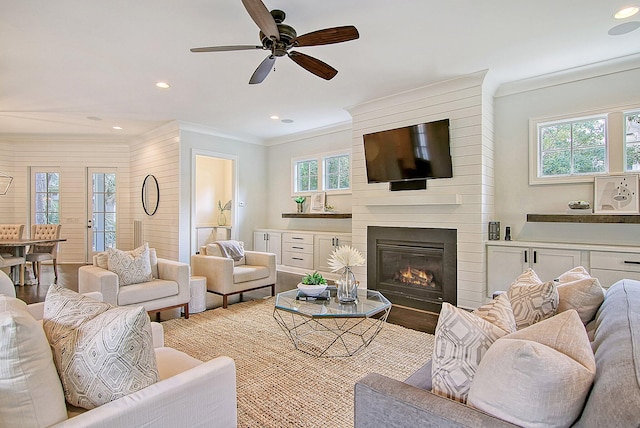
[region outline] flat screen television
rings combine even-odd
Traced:
[[[368,134],[363,135],[367,178],[369,183],[390,182],[444,178],[449,178],[453,177],[450,150],[449,119],[442,120]]]

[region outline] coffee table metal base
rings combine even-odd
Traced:
[[[386,308],[379,317],[374,318],[368,317],[349,317],[311,318],[299,314],[281,310],[275,307],[273,315],[275,319],[297,349],[308,354],[319,357],[346,357],[351,356],[368,346],[378,333],[384,324],[389,314],[391,307]]]

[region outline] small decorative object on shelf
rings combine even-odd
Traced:
[[[297,204],[297,212],[299,213],[303,213],[304,211],[304,203],[307,197],[301,196],[294,198],[294,200]]]
[[[342,303],[346,303],[355,302],[357,298],[357,294],[358,282],[351,268],[355,266],[361,266],[365,264],[365,257],[356,249],[347,245],[342,245],[335,249],[329,258],[328,263],[334,272],[342,269],[342,274],[340,278],[337,282],[337,294],[338,300]]]
[[[224,213],[224,211],[230,211],[231,209],[231,205],[232,201],[230,200],[223,206],[220,199],[219,199],[218,204],[218,208],[220,212],[217,221],[219,226],[222,226],[226,225],[226,217]]]
[[[572,201],[568,203],[568,207],[571,209],[589,209],[591,208],[590,201],[577,200],[576,201]]]

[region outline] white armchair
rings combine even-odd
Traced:
[[[244,258],[236,263],[233,259],[221,256],[216,243],[201,247],[200,254],[191,255],[191,267],[193,276],[206,276],[207,290],[223,297],[223,308],[227,308],[228,296],[239,294],[242,301],[242,293],[271,286],[271,296],[275,295],[276,271],[276,255],[271,253],[252,251],[244,251]]]
[[[93,265],[81,266],[78,271],[78,289],[79,293],[98,292],[102,293],[104,302],[119,306],[144,306],[146,311],[155,312],[182,307],[185,318],[189,318],[190,282],[190,268],[188,264],[155,257],[155,249],[150,248],[151,264],[153,276],[153,281],[123,286],[119,286],[119,278],[117,274],[108,270],[100,256],[94,256]]]

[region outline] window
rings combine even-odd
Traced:
[[[34,210],[35,224],[60,224],[60,175],[56,172],[35,172],[34,177],[35,188],[34,189]]]
[[[605,116],[588,118],[558,122],[539,124],[538,129],[539,163],[539,177],[566,176],[603,173],[607,171],[607,161],[606,157],[607,149],[606,129],[607,121]]]
[[[294,179],[293,194],[318,192],[319,191],[338,193],[348,192],[350,188],[350,154],[343,152],[336,152],[317,155],[316,156],[293,159],[293,168]]]
[[[626,113],[624,117],[625,133],[625,141],[626,145],[625,149],[625,171],[640,172],[640,111],[635,111],[637,112]]]
[[[116,248],[116,173],[93,172],[92,176],[92,251],[97,252],[104,251],[108,248]]]
[[[621,174],[640,171],[640,110],[638,105],[586,112],[580,115],[561,116],[533,119],[529,121],[529,184],[539,184],[593,182],[595,176],[610,174]]]
[[[324,158],[324,190],[342,190],[349,189],[350,185],[349,175],[350,177],[350,162],[349,155],[342,154],[340,155],[332,156]]]
[[[296,181],[295,192],[303,192],[318,191],[318,161],[314,159],[315,160],[303,160],[295,163],[295,173]]]

